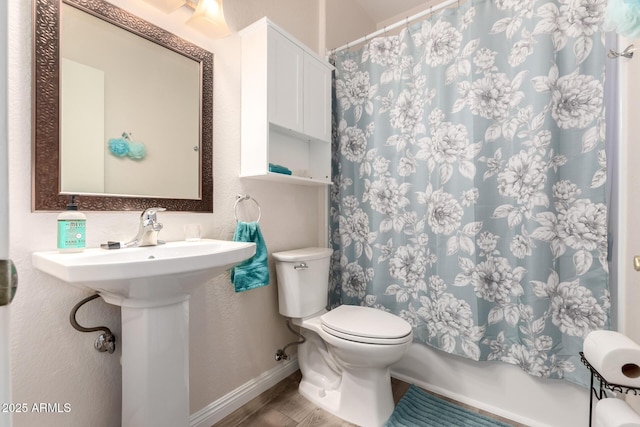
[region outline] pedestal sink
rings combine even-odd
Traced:
[[[189,425],[189,368],[188,364],[189,334],[188,328],[189,310],[189,292],[236,264],[255,255],[255,244],[203,239],[195,242],[171,242],[157,246],[109,250],[99,249],[88,249],[80,253],[36,252],[32,257],[34,267],[73,285],[96,291],[108,303],[122,307],[122,337],[120,341],[122,350],[122,427],[180,427]]]

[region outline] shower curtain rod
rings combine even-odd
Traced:
[[[460,3],[460,0],[448,0],[431,7],[426,10],[413,15],[391,25],[385,27],[340,47],[330,50],[331,54],[350,48],[387,32],[395,29],[403,25],[407,25],[409,22],[414,21],[439,10],[447,7],[455,3]]]

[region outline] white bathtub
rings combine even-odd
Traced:
[[[425,345],[413,343],[404,359],[391,368],[392,376],[456,400],[530,426],[583,427],[588,425],[589,399],[589,390],[563,380],[549,380],[537,378],[527,374],[518,367],[500,362],[477,362],[457,356],[451,355]]]

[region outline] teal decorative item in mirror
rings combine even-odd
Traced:
[[[129,150],[128,155],[131,159],[136,160],[143,160],[146,155],[146,148],[144,144],[140,142],[135,142],[131,141],[130,143],[129,141]]]
[[[126,133],[123,133],[121,138],[113,138],[109,139],[108,144],[109,150],[111,154],[117,157],[123,157],[127,156],[129,149],[128,137]]]
[[[123,132],[121,138],[113,138],[109,139],[108,144],[109,150],[111,154],[117,157],[127,157],[138,161],[143,159],[146,155],[146,148],[144,144],[140,142],[135,142],[131,140],[131,133]]]

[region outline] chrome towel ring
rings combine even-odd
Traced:
[[[260,222],[262,211],[261,213],[261,208],[259,204],[256,199],[247,194],[245,195],[239,194],[236,196],[236,200],[234,206],[234,216],[237,222],[240,221],[238,217],[238,207],[241,202],[250,200],[254,202],[258,210],[258,217],[256,221],[256,222]]]

